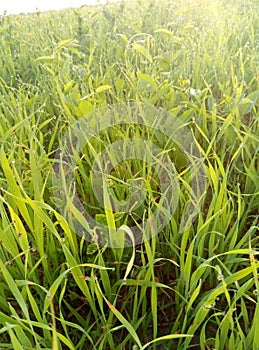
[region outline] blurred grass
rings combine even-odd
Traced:
[[[185,349],[258,349],[258,322],[259,318],[258,285],[259,172],[258,167],[259,127],[259,9],[257,1],[219,0],[177,1],[132,1],[108,5],[19,16],[0,16],[0,140],[0,197],[0,347],[4,349]],[[141,102],[163,108],[181,119],[192,132],[203,157],[207,180],[207,192],[196,222],[183,232],[179,232],[180,221],[188,202],[188,196],[182,191],[179,204],[170,224],[157,236],[141,245],[118,252],[89,243],[72,231],[67,222],[55,209],[51,179],[53,160],[63,133],[79,118],[102,106],[127,101]],[[88,169],[86,164],[79,170],[86,181],[78,184],[82,191],[88,180]],[[107,213],[99,206],[98,213],[107,221]],[[136,162],[136,172],[144,165]],[[98,205],[92,195],[90,205]]]

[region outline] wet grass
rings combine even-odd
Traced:
[[[1,140],[0,161],[0,347],[4,349],[93,349],[97,350],[146,349],[259,349],[258,259],[259,166],[259,26],[257,1],[209,0],[168,2],[164,1],[133,1],[55,12],[0,17],[0,136]],[[180,226],[189,198],[182,180],[178,207],[168,225],[157,235],[137,246],[118,250],[90,243],[72,230],[66,217],[58,211],[52,180],[54,158],[65,132],[82,117],[102,107],[122,102],[139,102],[164,109],[177,117],[190,129],[203,158],[206,177],[206,190],[196,221],[181,233]],[[98,204],[92,192],[88,190],[90,157],[78,163],[77,190],[100,222],[109,222],[120,226],[139,221],[146,207],[140,208],[133,218],[107,210]],[[150,180],[148,194],[160,195],[156,177],[142,161],[136,160],[114,169],[112,187],[118,199],[127,197],[127,179],[141,176]],[[128,137],[131,129],[117,128],[95,140],[95,149],[102,149],[105,140]],[[141,136],[162,143],[166,150],[167,143],[145,129]],[[85,154],[94,156],[88,148]]]

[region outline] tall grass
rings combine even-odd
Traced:
[[[183,1],[132,1],[107,5],[19,16],[1,16],[0,21],[0,118],[0,187],[0,347],[4,349],[113,349],[259,349],[259,338],[258,227],[259,205],[259,135],[259,9],[257,0]],[[198,217],[192,226],[181,232],[180,223],[189,199],[182,176],[179,204],[169,224],[156,236],[134,248],[113,249],[86,241],[72,229],[67,218],[58,211],[52,181],[54,159],[63,136],[74,122],[99,108],[120,102],[140,102],[164,109],[176,116],[190,129],[202,155],[206,177],[206,190]],[[127,231],[130,218],[119,213],[105,211],[88,188],[91,150],[85,150],[86,161],[78,163],[77,189],[92,208],[92,213],[102,223],[112,220]],[[125,163],[114,175],[114,190],[120,199],[127,194],[126,180],[141,175],[150,176],[143,163],[137,161],[133,164]],[[127,137],[132,129],[107,130],[107,138]],[[104,134],[96,142],[96,149],[103,149]],[[150,194],[155,191],[155,178],[150,183]],[[146,138],[153,139],[148,130],[144,130]]]

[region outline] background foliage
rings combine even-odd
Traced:
[[[2,349],[190,349],[259,349],[258,241],[259,183],[258,154],[259,138],[259,8],[256,0],[144,1],[133,0],[116,4],[18,16],[1,16],[0,21],[0,136],[1,140],[0,163],[0,272],[0,345]],[[169,226],[156,237],[133,250],[127,247],[118,258],[118,252],[88,243],[71,231],[68,224],[55,208],[51,178],[53,159],[63,131],[81,117],[102,106],[126,101],[141,102],[162,107],[180,118],[192,130],[204,158],[207,181],[207,190],[199,216],[192,227],[180,234],[179,221],[187,199],[183,196]]]

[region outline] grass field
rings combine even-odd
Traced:
[[[259,4],[257,0],[177,0],[133,0],[107,5],[19,16],[4,16],[0,17],[0,221],[0,349],[48,349],[105,350],[176,349],[259,350],[259,259]],[[163,229],[145,241],[131,246],[115,248],[99,244],[94,231],[87,230],[93,241],[84,239],[73,224],[73,217],[84,223],[85,219],[69,200],[74,194],[73,189],[63,182],[64,202],[56,197],[53,175],[60,145],[75,123],[100,109],[127,102],[163,109],[190,132],[203,162],[205,191],[200,193],[198,214],[192,224],[180,229],[181,221],[189,212],[191,184],[190,168],[179,145],[172,145],[165,135],[143,126],[126,124],[104,130],[76,156],[73,171],[76,192],[95,221],[114,229],[121,227],[132,238],[131,225],[136,224],[144,232],[141,222],[155,207],[160,210],[165,201],[162,184],[158,180],[159,167],[149,166],[141,159],[124,160],[114,167],[110,181],[100,185],[107,206],[100,204],[91,186],[91,168],[97,155],[117,139],[127,140],[135,131],[139,138],[155,142],[175,164],[180,187],[179,200],[174,212]],[[119,202],[128,199],[130,178],[133,182],[141,177],[147,188],[145,201],[132,213],[127,213],[123,206],[117,212],[110,207],[108,189],[112,188]]]

